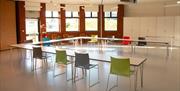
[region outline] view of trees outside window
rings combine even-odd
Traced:
[[[98,31],[98,26],[97,28],[98,25],[97,12],[85,12],[85,30],[88,31]]]
[[[49,32],[59,32],[59,19],[53,18],[47,18],[46,21],[46,31]]]
[[[79,21],[79,19],[77,18],[66,18],[66,31],[78,31]]]
[[[59,32],[59,25],[60,27],[59,23],[60,25],[59,20],[59,15],[58,11],[46,11],[46,31],[49,32]]]
[[[73,31],[79,31],[79,17],[78,19],[79,15],[78,17],[78,12],[74,11],[75,12],[67,11],[66,12],[66,31],[70,31],[68,32]]]
[[[113,11],[114,12],[105,12],[105,31],[117,31],[117,12]]]

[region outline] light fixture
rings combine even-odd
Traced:
[[[176,2],[178,3],[176,4],[180,4],[180,0]]]

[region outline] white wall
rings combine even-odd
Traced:
[[[159,37],[157,38],[152,38],[148,37],[149,40],[164,41],[168,42],[172,40],[173,40],[173,45],[180,46],[180,16],[162,16],[160,17],[125,17],[124,20],[124,35],[127,35],[131,36],[132,39],[138,39],[138,37],[144,37],[148,36]]]
[[[180,16],[180,6],[170,7],[164,7],[171,4],[167,3],[169,4],[165,3],[167,4],[163,3],[139,3],[141,4],[137,4],[131,5],[133,4],[129,5],[125,5],[125,16],[128,17],[145,17],[149,16],[147,17],[156,16]]]

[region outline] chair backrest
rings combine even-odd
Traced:
[[[89,63],[89,57],[88,53],[79,53],[75,52],[75,67],[88,65]]]
[[[126,45],[130,44],[131,43],[130,38],[130,36],[123,36],[122,39],[124,39],[121,43],[121,44]],[[127,40],[126,41],[126,39],[127,39]]]
[[[147,42],[145,42],[139,41],[138,44],[140,46],[148,45],[147,44]],[[146,40],[145,37],[138,37],[138,40],[142,40]]]
[[[41,47],[33,47],[33,58],[37,58],[41,59],[42,57],[42,51]]]
[[[96,42],[97,42],[98,35],[91,35],[91,41]]]
[[[32,40],[24,40],[24,43],[32,43],[34,41]]]
[[[50,43],[43,43],[43,46],[50,46],[52,44]],[[48,41],[51,40],[47,37],[44,37],[43,40],[44,41]]]
[[[117,58],[111,57],[111,63],[110,74],[114,74],[124,76],[130,76],[130,59],[128,58]]]
[[[56,50],[56,63],[64,64],[67,65],[67,58],[66,51],[64,50]]]

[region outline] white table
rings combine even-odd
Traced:
[[[134,53],[135,53],[135,49],[137,45],[138,42],[145,42],[149,43],[162,44],[166,46],[167,57],[168,55],[169,57],[169,52],[170,48],[169,47],[171,46],[169,42],[162,41],[158,41],[146,40],[138,40],[132,39],[126,40],[128,39],[114,38],[99,38],[98,36],[97,40],[104,41],[105,46],[107,43],[107,41],[123,41],[124,40],[131,41],[131,46],[130,44],[131,48],[131,52]],[[54,43],[66,41],[73,41],[73,45],[75,46],[78,41],[80,41],[80,45],[81,45],[84,43],[81,41],[85,40],[89,40],[92,38],[90,37],[74,37],[72,38],[67,38],[54,40],[46,41],[42,41],[35,43],[32,44],[36,45],[40,45],[44,43]]]

